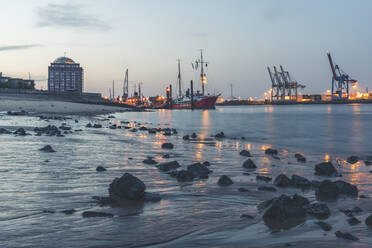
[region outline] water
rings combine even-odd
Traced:
[[[241,149],[249,149],[258,168],[255,173],[276,177],[280,173],[303,175],[311,179],[322,179],[313,176],[313,165],[325,159],[337,161],[342,165],[343,179],[358,185],[361,194],[371,195],[371,185],[372,175],[362,161],[350,166],[344,161],[347,156],[356,155],[365,159],[372,154],[371,105],[315,105],[311,106],[266,106],[220,107],[213,111],[159,111],[115,114],[116,119],[104,120],[100,117],[74,117],[70,120],[46,122],[35,117],[28,117],[0,115],[0,126],[12,130],[22,126],[32,134],[33,127],[53,124],[59,127],[63,121],[75,129],[84,129],[62,137],[0,135],[0,247],[134,247],[147,245],[154,247],[220,247],[273,246],[290,242],[296,243],[307,242],[325,246],[338,243],[347,246],[353,244],[335,239],[332,231],[326,235],[314,224],[315,219],[310,219],[304,224],[287,231],[273,234],[263,223],[256,206],[260,202],[282,193],[299,193],[314,201],[314,192],[301,192],[296,189],[281,190],[277,193],[257,191],[257,186],[265,183],[256,181],[255,174],[243,175],[244,169],[240,166],[246,159],[238,154]],[[163,198],[161,202],[131,205],[121,208],[100,207],[91,197],[107,195],[108,184],[115,178],[126,172],[131,173],[145,182],[148,191],[161,193]],[[153,166],[141,163],[148,156],[153,156],[157,162],[176,160],[184,167],[194,162],[210,161],[213,172],[208,180],[197,180],[192,183],[179,183],[168,175],[159,171]],[[359,205],[366,210],[356,217],[364,220],[372,210],[371,199],[344,199],[330,205],[333,215],[326,221],[334,225],[334,230],[350,231],[361,239],[356,245],[368,247],[372,242],[371,233],[364,224],[349,227],[344,216],[337,209]],[[87,122],[103,124],[106,128],[111,121],[120,125],[121,121],[139,122],[149,127],[175,127],[180,134],[166,137],[161,134],[153,135],[140,131],[134,133],[124,129],[85,129]],[[82,218],[81,213],[88,210],[114,213],[114,218]],[[281,161],[265,156],[262,150],[271,146],[280,150]],[[229,175],[235,183],[231,186],[222,188],[215,183],[222,174]],[[292,156],[297,152],[302,152],[307,158],[308,162],[304,164],[298,163]],[[200,138],[196,141],[183,141],[181,136],[196,132]],[[57,152],[52,154],[44,153],[37,150],[50,143]],[[176,149],[169,151],[161,149],[161,144],[166,141],[174,143]],[[227,139],[215,140],[209,136],[224,130]],[[255,216],[254,221],[240,218],[241,213]],[[99,165],[106,167],[107,172],[99,173],[94,170]],[[66,215],[60,211],[75,208],[75,214]],[[237,190],[243,186],[252,192],[242,193]],[[170,153],[171,159],[162,159],[164,153]],[[79,123],[75,123],[74,119],[79,119]]]

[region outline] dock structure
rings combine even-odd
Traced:
[[[267,67],[272,84],[271,91],[271,100],[272,102],[279,101],[297,101],[298,97],[298,89],[302,89],[305,88],[305,85],[300,84],[295,80],[292,78],[288,71],[285,71],[281,65],[280,66],[280,71],[277,70],[276,66],[273,66],[273,73],[270,68],[271,67]]]

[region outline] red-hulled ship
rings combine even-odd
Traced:
[[[204,71],[204,66],[207,67],[208,63],[203,60],[203,52],[201,49],[201,57],[196,61],[192,65],[193,69],[197,71],[200,66],[200,79],[202,87],[202,92],[197,91],[195,94],[193,91],[193,84],[191,80],[191,89],[187,90],[185,95],[182,94],[181,85],[180,59],[178,61],[178,78],[179,94],[177,99],[171,100],[170,108],[175,109],[215,109],[216,102],[219,95],[205,95],[205,85],[207,81],[206,75]],[[167,88],[168,92],[171,89]]]

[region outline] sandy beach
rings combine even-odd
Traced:
[[[21,111],[23,110],[32,114],[54,114],[67,115],[71,114],[78,115],[89,115],[104,114],[116,112],[124,112],[128,110],[128,109],[120,107],[100,105],[94,104],[88,104],[76,103],[67,101],[59,100],[53,100],[53,98],[45,96],[32,95],[20,94],[0,94],[0,111]]]

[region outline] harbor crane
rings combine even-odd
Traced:
[[[332,96],[332,100],[345,100],[349,99],[349,85],[350,83],[354,85],[357,84],[357,80],[351,79],[348,74],[347,74],[336,64],[334,65],[331,55],[329,51],[327,51],[327,54],[330,65],[332,72],[332,84],[331,88]]]

